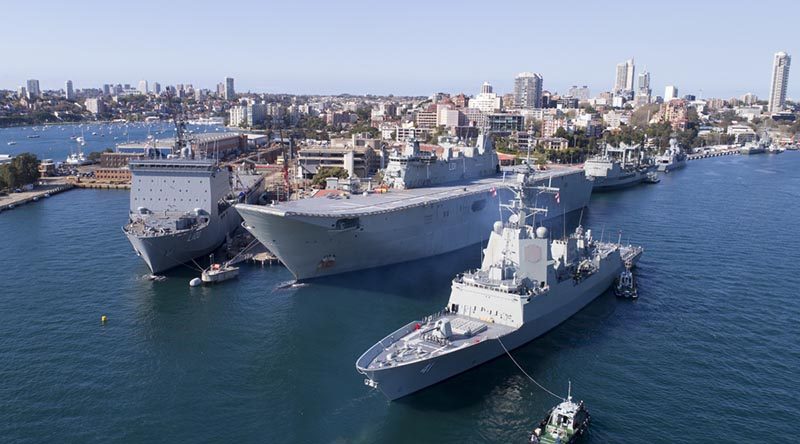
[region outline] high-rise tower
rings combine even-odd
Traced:
[[[768,112],[773,113],[781,111],[785,104],[791,56],[784,52],[777,52],[774,57],[771,85],[768,107]]]

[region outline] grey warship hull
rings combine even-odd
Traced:
[[[492,177],[461,184],[395,191],[382,195],[355,196],[334,202],[321,202],[314,198],[273,206],[236,205],[247,229],[283,262],[299,281],[415,260],[454,251],[486,240],[493,223],[498,219],[500,202],[513,197],[500,177]],[[580,170],[564,170],[537,176],[537,185],[550,185],[561,190],[559,195],[541,194],[535,204],[550,209],[547,218],[537,222],[546,226],[551,225],[560,227],[565,216],[579,211],[587,205],[591,192],[591,185]]]
[[[398,399],[450,378],[505,354],[504,346],[509,350],[517,348],[543,335],[568,319],[611,287],[616,277],[623,269],[622,262],[618,257],[609,263],[618,263],[618,266],[607,266],[598,274],[587,278],[593,281],[588,286],[567,293],[534,298],[538,316],[516,329],[504,325],[491,323],[486,331],[476,338],[469,338],[468,344],[455,344],[452,351],[431,358],[400,365],[373,369],[370,364],[389,345],[416,327],[422,321],[414,321],[389,335],[364,353],[356,362],[357,370],[366,376],[368,380],[390,400]],[[462,315],[449,315],[455,319]],[[565,285],[572,285],[570,281]]]
[[[228,234],[232,233],[240,225],[241,217],[230,207],[227,211],[221,213],[219,219],[201,228],[186,230],[165,234],[142,235],[125,231],[126,236],[137,254],[143,259],[152,273],[160,273],[189,262],[196,258],[203,257],[211,253],[224,243]]]
[[[606,192],[629,188],[641,184],[647,176],[647,170],[630,172],[622,176],[612,178],[602,177],[592,177],[591,179],[593,186],[593,192]]]

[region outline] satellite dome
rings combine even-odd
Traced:
[[[501,221],[495,221],[493,225],[493,231],[498,234],[500,234],[502,233],[503,225]]]
[[[539,238],[547,238],[548,234],[548,231],[546,227],[541,226],[536,229],[535,233],[538,239]]]

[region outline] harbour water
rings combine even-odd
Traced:
[[[354,368],[356,358],[375,341],[412,318],[437,310],[447,301],[451,276],[480,262],[478,247],[429,260],[280,289],[292,276],[282,267],[243,266],[239,279],[212,287],[189,288],[188,280],[198,274],[188,269],[175,270],[164,283],[144,280],[147,268],[133,253],[120,228],[127,218],[127,191],[75,190],[0,215],[0,436],[4,442],[277,442],[320,443],[436,442],[522,442],[547,409],[559,402],[531,384],[506,356],[393,404],[364,385]],[[800,413],[796,398],[800,360],[800,313],[797,228],[800,217],[800,154],[789,152],[779,156],[729,156],[693,162],[684,169],[664,175],[660,184],[594,196],[584,222],[607,239],[621,236],[647,248],[638,270],[639,301],[618,300],[609,292],[542,338],[512,352],[531,375],[552,390],[563,393],[571,379],[575,397],[585,400],[593,416],[588,443],[791,442]]]
[[[148,123],[140,122],[138,123],[94,123],[15,127],[5,128],[0,128],[0,153],[14,155],[26,152],[35,153],[39,159],[51,159],[57,162],[63,162],[71,152],[76,152],[80,147],[86,156],[94,151],[103,151],[109,148],[113,149],[117,144],[131,142],[144,141],[149,135],[156,139],[174,138],[174,126],[169,122],[158,122]],[[202,125],[189,125],[187,129],[194,133],[225,131],[225,127]],[[84,137],[85,145],[81,146],[69,137]],[[9,142],[16,142],[12,145],[8,145]]]

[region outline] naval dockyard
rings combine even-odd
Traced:
[[[479,266],[432,278],[450,286],[447,301],[435,311],[390,320],[382,334],[352,359],[350,378],[362,380],[365,397],[375,392],[392,402],[418,394],[498,358],[507,359],[532,387],[559,400],[540,420],[533,420],[524,439],[534,443],[575,442],[589,432],[589,405],[573,398],[572,382],[565,377],[541,383],[516,356],[520,348],[562,325],[604,294],[612,293],[624,304],[648,297],[648,289],[639,285],[639,263],[648,261],[648,239],[638,233],[607,230],[604,224],[587,227],[585,213],[591,210],[593,196],[613,192],[621,199],[646,187],[659,187],[666,175],[675,180],[696,161],[724,156],[776,156],[799,148],[797,137],[787,131],[794,115],[779,111],[752,124],[756,106],[736,106],[688,97],[654,101],[622,92],[610,99],[579,100],[572,94],[548,97],[555,107],[502,107],[488,82],[475,97],[437,94],[429,98],[370,99],[355,105],[350,98],[297,104],[296,99],[247,97],[237,102],[226,97],[230,79],[218,92],[226,101],[227,119],[200,113],[173,91],[147,96],[162,113],[139,121],[107,121],[15,129],[15,136],[61,146],[63,161],[26,153],[0,156],[4,191],[0,197],[0,212],[6,212],[91,190],[128,194],[127,212],[112,215],[118,235],[126,240],[141,266],[140,279],[161,287],[177,282],[210,296],[266,267],[284,267],[294,278],[278,288],[325,284],[334,278],[357,278],[367,272],[391,275],[415,262],[443,260],[451,253],[470,251]],[[538,79],[531,73],[521,73],[520,84]],[[102,98],[90,98],[93,108],[106,106]],[[587,393],[593,388],[580,386],[575,392]],[[101,326],[114,322],[102,314]],[[52,146],[41,154],[53,155]]]

